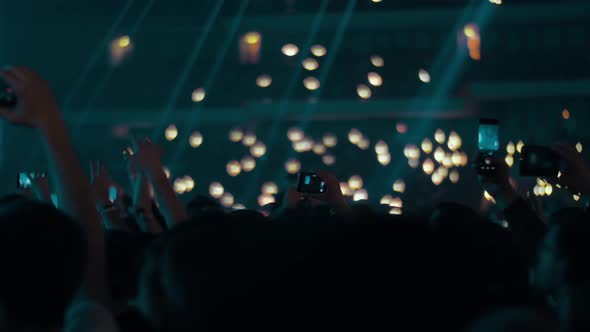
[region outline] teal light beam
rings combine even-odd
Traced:
[[[279,111],[273,121],[268,134],[266,135],[267,155],[265,158],[269,158],[269,155],[278,137],[281,123],[288,109],[289,100],[299,80],[302,69],[301,63],[310,53],[310,48],[314,42],[320,29],[321,24],[325,16],[330,0],[323,0],[317,13],[315,16],[305,43],[300,50],[300,54],[296,63],[295,68],[287,87],[279,102]],[[253,171],[246,187],[253,193],[260,180],[261,175],[266,173],[265,168],[268,161],[262,158],[257,161],[257,166]],[[251,193],[247,193],[248,199],[252,197]]]
[[[170,115],[180,95],[182,89],[189,77],[190,72],[200,55],[204,44],[211,31],[215,21],[225,1],[221,0],[220,1],[216,1],[216,3],[210,12],[208,19],[205,24],[205,27],[202,32],[195,41],[195,44],[190,54],[181,70],[175,86],[170,95],[165,105],[159,124],[156,125],[151,136],[153,140],[156,140],[166,126]]]
[[[212,87],[230,48],[231,43],[234,41],[235,36],[249,4],[250,0],[242,0],[241,4],[236,15],[233,19],[230,27],[225,36],[223,45],[219,53],[213,66],[209,72],[204,86],[205,92],[209,91],[211,87]],[[198,122],[200,115],[201,105],[197,105],[191,113],[188,121],[183,126],[180,137],[180,144],[177,144],[172,157],[170,164],[173,167],[179,159],[187,147],[186,143],[191,134],[191,128]]]

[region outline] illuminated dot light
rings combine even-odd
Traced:
[[[269,87],[272,83],[272,77],[269,75],[264,74],[257,77],[256,82],[257,86],[262,87],[260,88],[265,88]]]
[[[441,177],[445,178],[447,177],[449,173],[449,169],[447,167],[441,166],[435,171],[435,172],[439,174]]]
[[[327,54],[327,50],[324,46],[317,44],[318,45],[313,45],[311,48],[311,52],[314,56],[319,57],[325,56]]]
[[[440,147],[437,147],[434,153],[434,158],[438,163],[442,163],[446,154],[444,150]]]
[[[364,189],[360,189],[354,192],[353,199],[355,202],[358,201],[368,200],[368,192]]]
[[[370,141],[368,139],[364,138],[363,138],[358,142],[357,147],[363,150],[364,150],[368,149],[370,145]]]
[[[332,166],[335,162],[335,157],[332,155],[326,155],[322,156],[322,162],[327,166]]]
[[[431,79],[429,72],[424,69],[420,69],[418,74],[420,81],[422,81],[424,83],[428,83],[432,80]]]
[[[212,182],[209,187],[209,193],[212,197],[216,198],[220,198],[224,193],[224,188],[222,184],[218,182]]]
[[[168,178],[169,179],[171,175],[171,171],[166,167],[163,167],[164,172],[166,176],[166,178]]]
[[[248,155],[242,158],[240,162],[242,170],[242,171],[247,172],[249,172],[253,170],[256,166],[256,162],[254,158],[252,156]]]
[[[377,55],[372,55],[370,59],[372,65],[376,67],[383,67],[384,65],[384,60],[381,56]]]
[[[319,155],[323,155],[326,151],[327,150],[325,146],[323,144],[319,143],[315,143],[313,146],[312,150],[315,154]]]
[[[259,32],[249,32],[244,35],[243,39],[247,44],[252,45],[259,43],[261,39],[261,36]]]
[[[297,142],[303,139],[304,138],[304,134],[302,130],[301,129],[296,127],[293,127],[288,129],[287,134],[288,139],[292,142]]]
[[[354,128],[350,130],[348,134],[348,138],[351,143],[357,145],[361,141],[363,137],[361,132],[358,129]]]
[[[320,82],[317,78],[313,77],[306,77],[303,82],[305,88],[311,91],[317,90],[320,86]]]
[[[496,202],[495,198],[486,191],[484,191],[484,198],[488,201],[493,202],[491,203],[496,204]]]
[[[428,158],[426,159],[425,159],[422,165],[422,168],[425,174],[430,175],[433,173],[434,169],[435,166],[433,161],[429,158]]]
[[[446,140],[446,136],[443,130],[441,129],[437,129],[435,133],[435,141],[440,144],[444,144],[445,140]]]
[[[525,145],[523,141],[521,140],[519,140],[516,146],[516,151],[517,149],[518,153],[522,153],[522,149],[524,146]]]
[[[337,145],[338,140],[336,136],[332,134],[325,134],[322,139],[323,143],[326,147],[331,148]]]
[[[443,182],[444,179],[438,172],[434,172],[431,177],[431,181],[432,181],[434,185],[438,186],[439,185]]]
[[[450,181],[455,184],[459,182],[460,178],[459,172],[457,170],[453,170],[450,174],[449,177]]]
[[[390,207],[398,208],[402,208],[403,207],[403,203],[401,199],[402,198],[397,197],[396,198],[392,198],[389,204]]]
[[[547,196],[551,196],[553,192],[553,188],[551,184],[547,184],[544,188],[545,193]]]
[[[123,36],[122,36],[117,39],[117,45],[121,48],[126,48],[130,46],[131,44],[131,40],[129,36],[127,35]]]
[[[375,72],[371,72],[369,73],[368,74],[368,82],[372,85],[376,87],[378,87],[382,85],[383,81],[382,77],[377,73]]]
[[[426,138],[422,141],[421,146],[421,148],[423,152],[427,154],[431,153],[433,149],[433,145],[431,140],[427,138]]]
[[[195,185],[194,181],[189,175],[185,176],[181,179],[184,181],[185,189],[186,187],[186,192],[189,192],[193,190]]]
[[[283,46],[281,50],[283,54],[290,57],[294,56],[299,53],[299,49],[296,45],[292,44],[287,44]]]
[[[294,159],[290,159],[285,163],[285,167],[286,171],[290,174],[294,174],[298,173],[301,169],[301,164],[298,160]]]
[[[449,168],[453,167],[452,155],[450,154],[445,154],[445,156],[442,163],[445,168]]]
[[[305,70],[311,71],[316,70],[319,66],[319,65],[318,61],[312,58],[308,58],[304,60],[302,64]]]
[[[303,140],[296,142],[293,143],[292,146],[295,151],[300,153],[302,152],[306,152],[312,150],[313,146],[313,142],[309,139],[303,139]]]
[[[351,190],[357,190],[362,188],[363,186],[363,181],[361,177],[357,175],[354,175],[350,177],[348,181],[348,185]]]
[[[230,208],[234,203],[234,196],[230,193],[225,193],[221,196],[220,201],[222,206]]]
[[[230,129],[229,136],[230,141],[235,142],[240,142],[243,138],[244,134],[242,130],[238,128],[235,128],[231,130]]]
[[[351,196],[353,193],[349,186],[347,182],[340,182],[340,187],[341,191],[344,196]]]
[[[382,0],[370,0],[374,3],[378,3],[382,2]]]
[[[165,131],[165,138],[169,141],[171,141],[175,139],[178,135],[178,130],[175,125],[171,125],[167,127]]]
[[[405,183],[402,179],[399,179],[395,181],[392,187],[393,187],[393,191],[401,193],[404,193],[405,191],[406,186]]]
[[[203,142],[203,137],[201,133],[197,131],[194,131],[189,138],[189,143],[191,147],[196,148],[200,146]]]
[[[257,141],[257,140],[256,136],[252,133],[248,133],[244,135],[242,139],[242,144],[249,147],[254,145]]]
[[[400,134],[404,134],[406,133],[408,129],[406,124],[401,122],[400,122],[396,124],[396,131]]]
[[[275,197],[271,195],[266,194],[262,194],[258,197],[257,201],[260,207],[263,207],[269,204],[274,203],[275,203]]]
[[[419,167],[420,163],[419,159],[408,159],[408,164],[411,168],[415,168],[414,169]]]
[[[262,187],[261,190],[262,194],[275,195],[278,193],[278,187],[276,183],[272,182],[265,182]]]
[[[357,93],[359,97],[363,99],[367,99],[371,98],[372,94],[372,93],[369,87],[363,84],[359,84],[357,87]]]
[[[199,88],[195,90],[194,90],[191,96],[193,101],[193,102],[197,103],[202,101],[205,99],[206,95],[205,89],[203,88]]]
[[[404,147],[404,151],[403,152],[405,157],[409,159],[418,159],[420,156],[420,149],[416,146],[412,144],[409,144]]]
[[[235,204],[232,207],[233,210],[243,210],[247,208],[243,205],[244,204],[239,203]]]
[[[583,146],[581,142],[577,142],[576,147],[575,145],[576,150],[580,153],[582,153],[583,150]]]
[[[506,150],[508,154],[512,155],[516,152],[516,148],[513,142],[511,140],[507,145]]]
[[[388,165],[391,161],[391,156],[388,152],[387,154],[379,154],[377,158],[379,163],[384,166]]]
[[[382,205],[388,205],[388,207],[390,203],[393,198],[391,195],[386,195],[381,198],[380,203]]]
[[[402,210],[399,208],[392,208],[391,210],[390,208],[389,214],[392,215],[402,215]]]
[[[510,167],[512,167],[514,163],[514,159],[513,155],[508,154],[505,158],[505,160],[506,164]]]
[[[457,167],[462,166],[463,162],[463,154],[457,151],[455,151],[452,155],[451,160],[452,158],[452,164]]]
[[[562,114],[562,118],[568,120],[566,119],[570,119],[570,111],[568,109],[564,109],[561,114]]]
[[[250,151],[251,155],[257,158],[264,156],[266,152],[266,147],[264,143],[259,141],[260,142],[258,142],[250,147]]]
[[[375,145],[375,152],[378,154],[385,154],[389,153],[389,149],[387,144],[382,140],[379,140]]]
[[[452,151],[455,151],[461,148],[462,144],[462,142],[461,138],[457,133],[453,131],[449,136],[447,147]]]
[[[184,179],[182,178],[177,178],[174,182],[173,184],[173,188],[176,194],[181,194],[185,193],[186,189],[186,185]]]
[[[241,163],[235,160],[232,160],[227,163],[226,168],[227,174],[233,177],[234,177],[240,174],[241,172]]]
[[[502,4],[502,0],[489,0],[489,2],[496,5],[500,5]]]

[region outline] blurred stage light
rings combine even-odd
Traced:
[[[248,155],[242,158],[240,162],[242,170],[245,172],[249,172],[253,170],[254,169],[256,165],[256,161],[255,160],[252,156]]]
[[[389,149],[387,145],[383,140],[379,140],[375,145],[375,152],[378,154],[385,154],[389,153]]]
[[[368,149],[370,145],[370,141],[366,138],[363,137],[359,142],[358,141],[357,147],[363,150],[364,150]]]
[[[163,169],[167,179],[169,179],[171,175],[171,174],[170,170],[166,167],[163,167]]]
[[[489,2],[493,4],[500,5],[502,4],[502,0],[489,0]]]
[[[192,92],[192,101],[196,103],[200,102],[204,100],[206,96],[206,93],[204,88],[198,88]]]
[[[232,206],[233,211],[234,210],[243,210],[247,208],[242,204],[240,203],[237,203]]]
[[[461,166],[463,163],[463,155],[459,151],[455,151],[451,156],[452,164],[457,167]]]
[[[506,149],[508,154],[512,155],[516,152],[516,148],[513,142],[511,140],[507,145]]]
[[[391,195],[386,195],[381,198],[380,203],[382,205],[389,205],[391,202],[393,198]]]
[[[570,113],[568,109],[564,109],[562,112],[562,115],[563,119],[567,119],[566,120],[570,118]]]
[[[314,56],[319,57],[325,56],[327,54],[327,50],[324,46],[317,44],[318,45],[313,45],[311,48],[311,52]]]
[[[460,178],[460,174],[459,173],[456,169],[452,171],[451,172],[449,176],[450,181],[455,184],[459,182]]]
[[[355,191],[363,187],[363,181],[361,177],[357,175],[354,175],[350,177],[348,181],[348,185],[351,190]]]
[[[443,182],[444,178],[437,172],[434,172],[431,177],[431,181],[432,181],[434,185],[438,186],[439,185]]]
[[[243,35],[239,42],[240,61],[244,64],[258,64],[260,56],[260,52],[262,45],[262,35],[258,32],[253,31],[247,33]]]
[[[383,81],[382,77],[377,73],[375,72],[371,72],[369,73],[368,74],[368,82],[372,85],[376,87],[380,87],[382,85]]]
[[[242,139],[242,144],[245,146],[250,147],[254,145],[257,141],[257,138],[254,133],[250,132],[249,132],[245,134]]]
[[[361,141],[363,137],[361,132],[357,129],[356,128],[352,128],[349,132],[348,134],[348,138],[351,143],[356,145]]]
[[[510,167],[512,167],[514,163],[514,159],[513,155],[508,154],[505,158],[505,160],[506,164]]]
[[[294,127],[292,127],[288,129],[287,134],[288,139],[292,142],[296,142],[300,141],[304,138],[304,134],[302,130],[300,128]]]
[[[340,182],[340,187],[341,191],[344,196],[351,196],[353,193],[349,186],[347,182]]]
[[[553,188],[551,184],[548,184],[544,187],[545,195],[550,196],[551,196],[553,192]]]
[[[327,154],[327,155],[322,156],[322,162],[327,166],[332,166],[335,162],[335,157],[332,155]]]
[[[176,194],[181,194],[185,193],[186,189],[186,187],[185,182],[183,178],[178,178],[174,181],[173,186],[173,188]]]
[[[223,194],[224,192],[224,188],[222,184],[218,182],[212,182],[209,187],[209,193],[212,197],[216,198],[220,198]]]
[[[379,3],[383,1],[381,0],[370,0],[375,3]]]
[[[423,162],[422,167],[423,171],[428,175],[430,175],[433,173],[434,169],[434,162],[429,158],[428,158]]]
[[[312,58],[308,58],[304,60],[302,64],[305,70],[311,71],[316,70],[319,66],[319,65],[318,61]]]
[[[461,161],[461,166],[465,167],[466,165],[467,167],[468,161],[468,157],[466,153],[464,152],[462,152],[461,155],[462,160]]]
[[[418,159],[420,156],[420,149],[416,146],[412,144],[409,144],[404,147],[404,151],[403,152],[405,157],[409,159]]]
[[[431,79],[429,72],[424,69],[420,69],[418,74],[420,81],[422,81],[424,83],[428,83],[432,80]]]
[[[124,35],[111,41],[110,46],[110,60],[112,65],[118,65],[122,63],[126,56],[130,54],[133,48],[130,37],[128,35]]]
[[[355,202],[359,201],[368,200],[368,194],[366,190],[364,189],[360,189],[354,192],[353,199]]]
[[[435,133],[435,141],[440,144],[444,144],[445,140],[446,140],[446,136],[443,130],[441,129],[437,129]]]
[[[262,194],[258,197],[257,201],[260,207],[263,207],[269,204],[274,203],[275,203],[275,199],[274,196],[266,194]]]
[[[402,215],[402,210],[399,208],[391,208],[389,212],[390,215]]]
[[[126,48],[130,46],[131,42],[130,37],[127,35],[123,36],[122,36],[117,39],[117,43],[118,47],[122,48]]]
[[[462,142],[461,138],[456,132],[452,131],[449,136],[447,147],[452,151],[455,151],[461,148],[462,144]]]
[[[203,138],[202,134],[198,131],[194,131],[189,138],[189,143],[191,147],[196,148],[200,146],[203,142]]]
[[[418,159],[408,159],[408,164],[410,167],[415,169],[419,167],[420,165],[420,160]]]
[[[574,194],[573,197],[574,201],[576,201],[576,202],[580,200],[581,196],[576,194]]]
[[[185,192],[189,192],[193,190],[195,185],[194,181],[191,177],[187,175],[183,179],[185,187]]]
[[[303,82],[305,88],[311,91],[317,90],[320,87],[320,83],[318,79],[314,77],[306,77]]]
[[[313,147],[312,149],[314,153],[318,155],[322,155],[326,152],[326,148],[323,144],[319,143],[315,143],[314,145],[313,143]]]
[[[381,56],[377,55],[372,55],[371,58],[371,62],[373,66],[378,67],[383,67],[384,65],[384,60]]]
[[[433,145],[430,139],[426,138],[425,137],[421,144],[422,151],[427,154],[431,153],[433,148]]]
[[[443,178],[445,178],[447,177],[449,173],[449,169],[448,168],[444,166],[441,166],[434,172],[437,173]]]
[[[516,151],[517,149],[518,153],[521,153],[522,152],[522,148],[523,148],[525,144],[524,143],[522,140],[519,140],[516,146]]]
[[[434,158],[438,163],[442,163],[446,154],[444,150],[440,147],[437,147],[434,153]]]
[[[369,87],[363,84],[359,84],[358,86],[357,84],[357,93],[360,98],[364,99],[368,99],[371,97],[372,93]]]
[[[265,155],[266,151],[266,147],[264,143],[260,141],[257,142],[257,143],[250,147],[250,154],[255,157],[258,158],[259,158]]]
[[[406,133],[408,129],[406,124],[402,122],[398,122],[396,125],[396,131],[400,134],[404,134]]]
[[[292,142],[292,146],[295,151],[300,153],[303,152],[307,152],[313,149],[313,142],[310,138],[305,138],[301,140],[296,142]]]
[[[396,197],[394,198],[392,198],[389,204],[390,207],[398,208],[402,208],[403,207],[403,203],[401,199],[402,198]]]
[[[399,179],[395,181],[392,187],[393,187],[393,191],[401,193],[404,193],[405,191],[406,186],[405,183],[402,179]]]
[[[323,143],[326,147],[331,148],[337,145],[337,141],[338,141],[336,136],[332,134],[325,134],[322,139]]]
[[[296,45],[292,44],[286,44],[281,49],[283,54],[290,57],[294,56],[299,53],[299,49]]]
[[[257,86],[264,88],[269,87],[272,83],[272,79],[270,75],[269,75],[264,74],[257,77],[256,82]]]
[[[171,125],[167,127],[165,131],[165,137],[168,141],[172,141],[173,140],[177,137],[178,133],[178,131],[175,125]]]
[[[453,167],[452,154],[448,153],[446,153],[442,163],[444,167],[449,168]]]
[[[227,174],[233,177],[234,177],[240,174],[241,172],[241,163],[235,160],[232,160],[227,163],[226,168]]]
[[[265,182],[262,187],[261,190],[261,191],[263,194],[274,195],[278,194],[278,187],[276,183],[271,181],[269,182]]]
[[[583,149],[583,146],[581,142],[577,142],[575,147],[578,152],[581,153],[582,153]]]
[[[220,201],[221,205],[227,208],[231,207],[234,203],[234,196],[230,193],[225,193],[221,196]]]
[[[377,158],[379,163],[384,166],[386,166],[390,163],[391,159],[391,155],[389,153],[385,153],[383,154],[379,154]]]
[[[234,142],[238,142],[241,141],[244,135],[242,130],[238,128],[233,128],[235,129],[231,129],[229,133],[229,137],[230,141]]]
[[[295,159],[291,159],[286,162],[285,167],[286,171],[290,174],[294,174],[298,173],[301,169],[301,165],[299,161]]]

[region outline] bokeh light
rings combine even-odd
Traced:
[[[331,148],[337,145],[338,140],[336,136],[328,133],[323,136],[322,141],[325,146],[329,148]]]
[[[299,51],[299,49],[296,45],[292,44],[287,44],[283,46],[281,50],[283,54],[290,57],[293,56],[297,55]]]
[[[434,158],[438,163],[442,163],[446,154],[444,150],[440,147],[437,147],[434,153]]]
[[[287,134],[288,139],[292,142],[297,142],[303,139],[304,138],[304,134],[302,130],[300,128],[296,127],[292,127],[288,129]]]
[[[524,143],[522,140],[520,140],[517,142],[516,149],[519,152],[517,153],[522,153],[522,150],[525,144]]]
[[[431,79],[429,72],[424,69],[420,69],[418,74],[420,81],[422,81],[424,83],[428,83],[432,80]]]
[[[226,171],[230,176],[234,177],[240,174],[241,172],[241,163],[235,160],[230,160],[226,165]]]
[[[353,192],[350,188],[347,182],[340,182],[340,187],[341,191],[344,196],[350,196],[354,193]]]
[[[361,201],[368,200],[368,192],[364,189],[359,189],[354,192],[353,199],[356,202]]]
[[[433,161],[429,158],[425,159],[422,165],[422,168],[424,172],[428,175],[430,175],[433,173],[434,169],[435,166]]]
[[[583,149],[583,146],[581,142],[577,142],[575,147],[578,152],[581,153],[582,153]]]
[[[403,206],[403,201],[398,197],[394,197],[396,198],[392,198],[389,204],[390,207],[398,208],[402,208]]]
[[[450,181],[455,184],[459,182],[460,178],[460,174],[459,174],[458,170],[454,169],[456,170],[451,171],[450,175],[449,176]]]
[[[251,146],[250,149],[250,154],[254,157],[259,158],[265,155],[266,151],[266,146],[263,142],[259,141],[258,142]]]
[[[335,162],[335,158],[334,156],[330,154],[325,154],[327,155],[322,156],[322,162],[327,166],[332,166]]]
[[[388,207],[390,203],[393,198],[391,195],[384,195],[380,200],[380,204],[383,205],[388,205]]]
[[[506,148],[507,153],[511,155],[515,154],[516,150],[516,147],[512,141],[509,141]]]
[[[203,142],[203,138],[202,134],[198,131],[194,131],[189,138],[189,143],[191,147],[196,148],[200,146]]]
[[[448,139],[448,145],[447,143],[448,148],[452,151],[455,151],[461,148],[462,144],[462,140],[460,136],[455,132],[453,132],[455,131],[451,132]]]
[[[437,186],[441,184],[443,182],[444,178],[437,172],[436,172],[432,174],[431,179],[432,183]]]
[[[272,77],[269,75],[264,74],[257,77],[256,82],[257,86],[262,87],[260,88],[265,88],[269,87],[272,83]]]
[[[131,40],[129,36],[128,35],[124,35],[124,36],[119,37],[116,41],[118,47],[122,48],[126,48],[130,46],[131,44]]]
[[[227,208],[231,207],[234,203],[234,196],[230,193],[225,193],[221,196],[220,201],[221,205]]]
[[[348,185],[350,189],[355,191],[362,188],[363,186],[363,182],[362,178],[358,175],[354,175],[350,177],[348,181]]]
[[[382,153],[384,154],[379,154],[377,157],[379,163],[384,166],[388,165],[391,161],[391,155],[388,153]]]
[[[408,128],[406,124],[402,122],[398,122],[396,125],[396,131],[400,134],[405,134],[407,132]]]
[[[393,187],[393,191],[400,193],[404,193],[406,188],[406,184],[405,183],[402,179],[399,179],[395,181],[392,187]]]
[[[441,129],[437,129],[435,133],[435,141],[440,144],[444,144],[445,140],[446,140],[446,136],[443,130]]]
[[[319,65],[318,61],[312,58],[308,58],[304,60],[303,60],[302,64],[304,68],[305,69],[309,71],[313,71],[317,69],[319,66]]]
[[[269,181],[270,182],[266,182],[262,185],[261,192],[264,194],[274,195],[278,194],[278,187],[276,183],[275,182]]]
[[[383,67],[384,65],[384,60],[381,56],[377,55],[372,55],[370,59],[372,65],[376,67]]]
[[[163,170],[165,174],[167,179],[169,179],[171,175],[171,170],[170,172],[169,168],[165,167],[163,167]]]
[[[261,194],[260,196],[259,194],[257,201],[260,207],[263,207],[269,204],[274,203],[275,203],[275,197],[271,195],[265,194]]]
[[[255,134],[251,132],[249,132],[245,134],[242,139],[242,144],[245,146],[250,147],[257,143],[257,138]]]
[[[360,149],[364,150],[368,149],[370,145],[370,141],[366,138],[363,137],[358,143],[357,145]]]
[[[375,145],[375,152],[378,154],[385,154],[389,153],[389,149],[387,144],[382,140],[379,140]]]
[[[184,179],[182,178],[178,178],[174,181],[173,185],[173,189],[177,194],[181,194],[185,193],[186,189],[186,185]]]
[[[419,167],[420,165],[420,160],[418,159],[408,159],[408,164],[410,167],[415,169]]]
[[[448,153],[446,153],[442,163],[444,167],[449,168],[453,167],[454,165],[452,159],[452,154]]]
[[[320,82],[317,78],[313,77],[306,77],[303,81],[304,87],[309,90],[311,91],[316,90],[320,87]]]
[[[178,130],[175,125],[170,125],[166,128],[165,133],[165,138],[169,141],[171,141],[175,139],[178,135]]]
[[[357,84],[357,95],[362,99],[368,99],[371,97],[372,93],[370,89],[367,85],[363,84],[359,84],[358,86]]]
[[[197,89],[193,91],[191,97],[192,97],[192,101],[196,103],[200,102],[204,100],[206,96],[206,93],[204,88],[197,88]]]
[[[232,128],[229,133],[229,137],[230,141],[235,142],[239,142],[242,140],[244,135],[243,131],[239,128]]]
[[[286,171],[290,174],[294,174],[298,173],[301,169],[301,163],[296,159],[290,159],[285,163],[285,167]]]
[[[570,119],[570,111],[567,109],[563,109],[561,115],[562,113],[562,118],[568,120],[566,119]]]
[[[505,158],[505,161],[508,166],[511,167],[514,165],[514,159],[513,155],[508,154]]]
[[[325,56],[327,53],[327,49],[323,46],[318,44],[311,46],[311,52],[314,56],[319,57]]]
[[[357,129],[356,128],[352,128],[349,132],[348,134],[348,138],[351,143],[356,145],[362,140],[363,136],[361,132]]]
[[[382,85],[383,81],[382,77],[377,73],[375,72],[369,72],[368,75],[368,82],[372,85],[376,87],[378,87]]]
[[[325,146],[323,144],[319,143],[314,143],[316,144],[313,144],[312,150],[315,154],[319,155],[323,155],[326,151],[327,150]]]
[[[222,184],[218,182],[212,182],[209,187],[209,195],[215,198],[220,198],[224,193],[224,188]]]
[[[433,149],[433,145],[431,140],[425,137],[421,144],[422,151],[427,154],[431,153]]]
[[[252,156],[248,155],[242,158],[240,162],[242,171],[247,172],[249,172],[253,170],[256,166],[256,162],[254,158]]]
[[[234,210],[242,210],[246,209],[245,205],[244,205],[240,203],[238,203],[234,204],[231,208]]]

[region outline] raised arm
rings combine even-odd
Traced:
[[[41,138],[50,168],[50,178],[54,181],[61,209],[76,219],[86,231],[88,243],[88,265],[84,283],[81,290],[80,295],[105,305],[110,305],[110,297],[106,279],[105,256],[105,246],[103,230],[93,199],[89,181],[75,153],[67,132],[68,129],[49,86],[38,74],[27,68],[19,67],[0,69],[0,78],[6,81],[14,89],[18,99],[17,105],[13,108],[0,108],[0,115],[13,124],[32,127]]]

